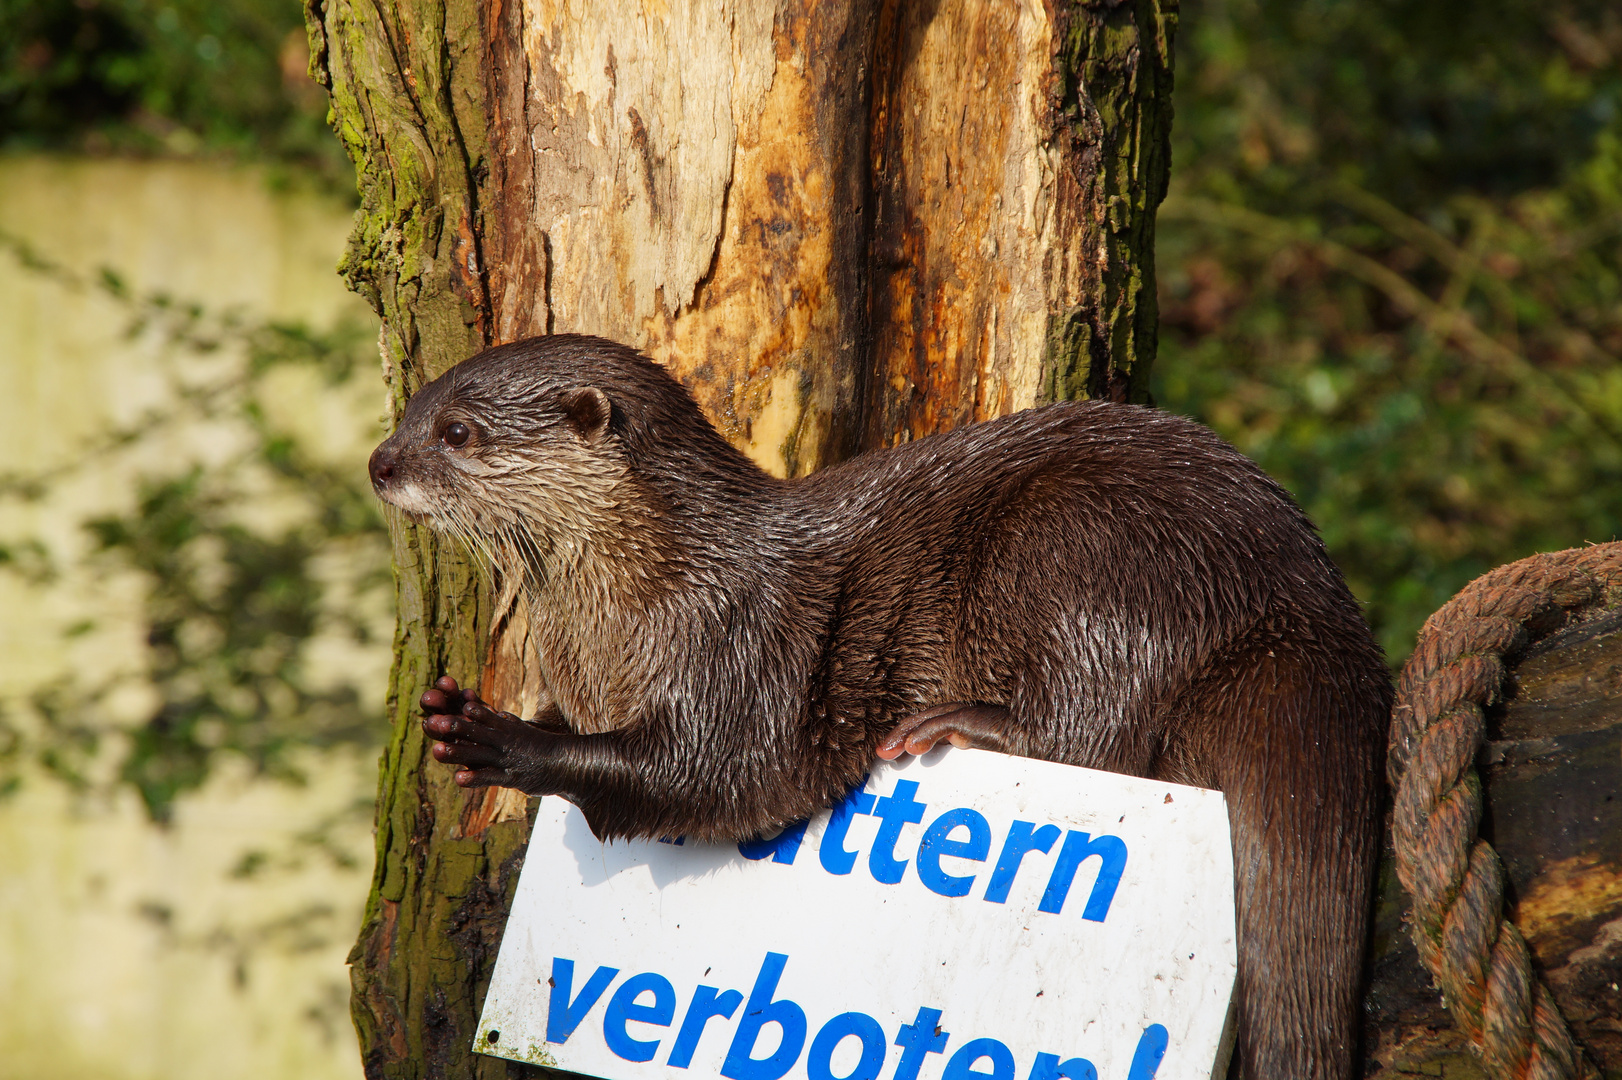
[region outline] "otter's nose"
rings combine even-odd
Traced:
[[[369,462],[369,472],[374,488],[381,490],[385,487],[395,474],[397,460],[394,454],[388,450],[386,444],[378,447],[371,456]]]

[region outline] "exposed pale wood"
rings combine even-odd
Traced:
[[[1093,7],[942,0],[926,5],[887,4],[878,34],[872,163],[876,207],[873,240],[873,353],[864,421],[864,446],[888,445],[1050,401],[1089,396],[1143,401],[1157,322],[1152,253],[1155,209],[1164,195],[1175,5],[1143,2]]]
[[[852,432],[835,430],[834,417],[853,412],[865,319],[863,193],[868,61],[873,16],[860,5],[826,4],[811,11],[754,3],[612,5],[529,0],[515,29],[507,11],[504,33],[523,44],[504,77],[510,84],[524,65],[525,93],[507,87],[490,119],[505,175],[527,177],[532,193],[513,201],[503,192],[489,203],[499,226],[500,262],[524,269],[492,277],[500,339],[546,331],[595,333],[636,344],[679,373],[725,433],[774,473],[803,472],[852,450]]]
[[[874,379],[870,385],[869,442],[885,445],[1036,405],[1058,271],[1098,245],[1095,221],[1065,237],[1058,230],[1058,175],[1067,165],[1051,138],[1054,109],[1049,99],[1062,84],[1052,69],[1054,27],[1044,7],[977,0],[944,0],[938,5],[895,4],[886,12],[874,115],[873,169],[876,191],[874,259]]]
[[[492,178],[512,185],[487,198],[496,335],[500,340],[548,330],[598,333],[635,343],[679,373],[724,432],[772,472],[799,475],[853,452],[1085,392],[1139,396],[1153,339],[1152,218],[1164,185],[1172,9],[1141,1],[1096,14],[1066,7],[953,0],[930,4],[601,4],[505,0],[498,14],[499,90],[491,95]]]

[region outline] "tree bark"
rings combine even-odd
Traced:
[[[576,0],[307,0],[314,71],[331,92],[334,123],[356,164],[362,203],[342,272],[382,315],[384,372],[396,418],[414,389],[484,346],[537,334],[575,330],[632,343],[679,375],[727,438],[777,475],[801,475],[850,455],[1052,400],[1092,395],[1142,401],[1155,342],[1154,213],[1166,186],[1175,0],[1091,4],[872,0],[611,4]],[[529,713],[541,703],[519,611],[498,611],[465,556],[405,522],[394,529],[400,619],[389,710],[394,726],[379,780],[376,882],[353,960],[353,1008],[368,1077],[430,1077],[519,1074],[525,1067],[473,1054],[474,1028],[527,835],[527,801],[511,792],[463,793],[426,760],[415,700],[439,673],[476,681],[502,707]]]

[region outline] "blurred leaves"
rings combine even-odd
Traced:
[[[243,757],[260,773],[297,781],[297,750],[346,742],[370,745],[378,739],[376,707],[362,705],[354,682],[311,678],[311,651],[341,642],[367,643],[386,626],[387,541],[362,469],[336,467],[313,454],[306,438],[278,421],[271,381],[278,372],[302,367],[334,386],[351,378],[372,337],[367,327],[350,323],[326,332],[212,311],[162,295],[137,293],[110,269],[85,279],[3,234],[0,244],[24,265],[73,289],[109,296],[128,311],[128,335],[157,339],[168,377],[167,403],[112,431],[67,463],[39,473],[0,475],[0,505],[48,500],[56,487],[84,468],[134,470],[133,459],[150,440],[206,427],[210,452],[157,456],[171,465],[141,472],[129,507],[82,522],[89,543],[81,556],[66,556],[28,536],[0,549],[0,568],[43,583],[72,570],[100,581],[134,573],[140,582],[144,669],[137,671],[81,671],[38,689],[28,701],[36,732],[0,711],[0,784],[27,757],[74,786],[127,785],[137,791],[153,818],[164,820],[177,796],[202,784],[223,753]],[[107,715],[133,685],[149,703],[133,726],[111,725]],[[91,632],[93,622],[68,627],[69,637]]]
[[[1160,405],[1200,416],[1292,489],[1321,529],[1395,663],[1408,654],[1420,623],[1473,576],[1530,553],[1614,539],[1622,525],[1622,32],[1622,12],[1609,3],[1445,2],[1423,6],[1363,0],[1196,0],[1184,7],[1179,55],[1172,193],[1162,210],[1158,253],[1163,323],[1155,393]]]
[[[353,191],[352,170],[326,127],[327,95],[307,74],[308,52],[301,5],[295,0],[0,0],[0,149],[179,154],[223,153],[295,164],[336,190]]]

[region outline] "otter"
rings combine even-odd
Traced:
[[[630,348],[586,336],[556,335],[499,346],[463,362],[413,396],[397,430],[371,456],[371,481],[385,503],[465,542],[491,562],[507,596],[529,606],[536,665],[551,701],[530,721],[493,709],[447,676],[423,694],[424,728],[460,786],[501,785],[573,801],[599,837],[749,838],[808,817],[836,802],[867,774],[874,757],[924,752],[937,740],[1222,790],[1230,806],[1239,926],[1237,1076],[1349,1078],[1379,822],[1381,762],[1392,701],[1387,668],[1358,606],[1309,521],[1282,488],[1204,426],[1148,407],[1104,402],[1057,403],[876,451],[792,480],[770,477],[711,427],[681,383]]]

